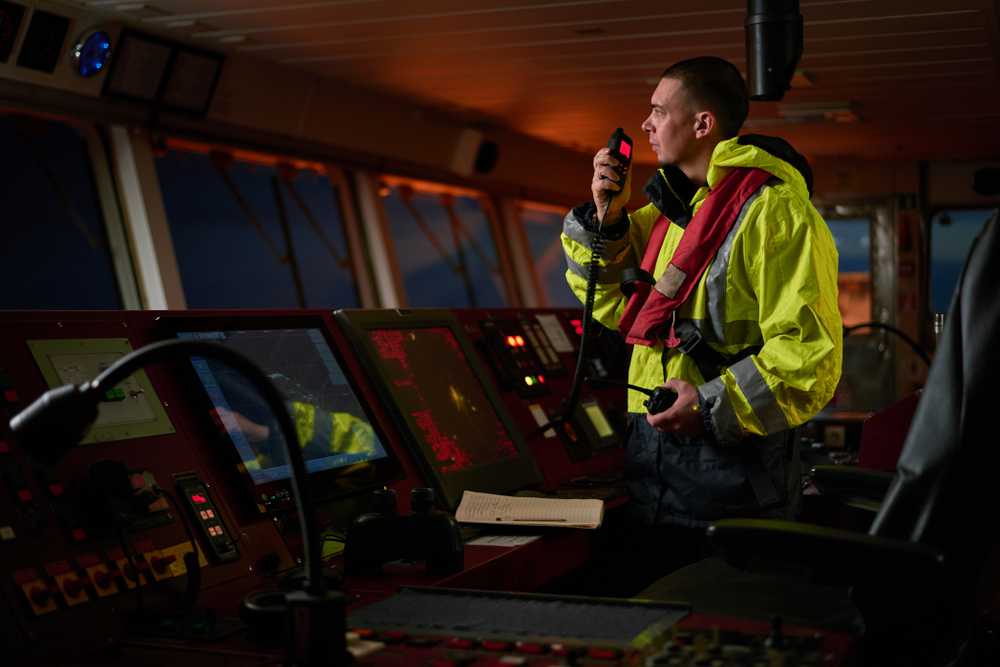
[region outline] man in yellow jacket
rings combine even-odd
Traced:
[[[593,202],[573,209],[564,222],[563,242],[568,262],[567,281],[583,301],[596,237],[597,282],[593,317],[607,327],[620,330],[633,345],[629,382],[650,389],[663,385],[678,394],[673,407],[657,415],[647,414],[641,392],[629,391],[629,436],[625,471],[632,513],[642,529],[646,553],[659,575],[712,553],[703,532],[709,522],[726,517],[795,518],[801,499],[797,427],[815,415],[832,397],[842,369],[842,325],[837,305],[837,252],[827,225],[809,201],[812,176],[806,161],[781,139],[737,134],[748,114],[748,94],[738,69],[722,59],[707,57],[680,62],[666,70],[652,96],[650,115],[642,126],[662,168],[642,190],[651,203],[629,214],[630,180],[614,171],[619,162],[604,148],[594,157]],[[629,298],[620,287],[621,278],[639,278]]]

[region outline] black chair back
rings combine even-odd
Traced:
[[[946,317],[945,329],[898,464],[898,475],[871,527],[869,534],[918,542],[936,547],[945,556],[941,578],[934,582],[912,582],[912,599],[897,601],[908,608],[906,633],[918,638],[935,636],[931,645],[941,645],[943,653],[955,652],[996,594],[1000,568],[1000,349],[1000,224],[997,211],[985,225],[968,256]],[[866,590],[853,590],[851,599],[862,609],[878,602],[865,599]]]

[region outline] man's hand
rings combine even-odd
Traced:
[[[646,415],[647,422],[659,431],[692,437],[698,436],[705,432],[704,422],[699,409],[699,399],[697,388],[691,384],[673,377],[662,386],[677,392],[678,396],[672,407],[661,413],[654,415],[650,414]]]
[[[220,435],[228,435],[227,422],[230,424],[234,421],[246,438],[248,442],[253,442],[267,439],[270,434],[270,430],[268,426],[255,423],[250,420],[238,412],[231,412],[221,407],[213,407],[209,412],[214,424],[219,431]]]
[[[613,224],[618,221],[621,209],[626,205],[630,197],[630,187],[631,169],[627,172],[623,183],[619,183],[620,176],[612,169],[619,164],[618,160],[611,155],[609,149],[603,148],[594,157],[594,176],[592,182],[592,193],[597,209],[597,219],[599,223],[603,219],[606,225]],[[608,190],[616,189],[621,185],[621,191],[617,196]],[[604,211],[608,209],[606,217]]]

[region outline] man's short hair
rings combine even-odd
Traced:
[[[661,77],[679,80],[695,111],[706,110],[711,111],[715,116],[722,133],[726,139],[735,137],[749,114],[749,103],[746,85],[738,69],[726,60],[710,56],[704,56],[681,61],[670,66]]]

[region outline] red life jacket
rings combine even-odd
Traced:
[[[641,282],[637,283],[618,324],[619,331],[625,335],[627,343],[652,346],[670,322],[673,312],[687,299],[734,224],[746,200],[773,175],[758,168],[740,167],[733,170],[708,195],[687,227],[666,269],[654,286]],[[661,214],[653,227],[641,264],[643,270],[652,273],[671,222]]]

